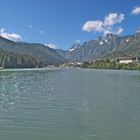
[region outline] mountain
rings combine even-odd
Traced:
[[[85,41],[82,45],[78,44],[73,45],[66,53],[67,54],[61,54],[60,51],[58,53],[67,59],[72,62],[75,61],[83,61],[95,59],[98,59],[111,52],[115,50],[115,48],[121,44],[122,38],[116,35],[110,34],[109,34],[104,37],[99,37],[97,40],[93,40],[86,42]]]
[[[72,45],[72,47],[67,51],[59,49],[56,50],[59,55],[60,53],[60,55],[68,60],[68,62],[74,61],[78,61],[79,60],[75,58],[79,57],[77,56],[78,54],[78,52],[81,46],[79,46],[81,45],[77,43],[77,44]],[[80,60],[82,59],[80,58],[79,58]],[[74,58],[73,59],[73,57],[74,57]]]
[[[137,33],[133,35],[124,36],[122,37],[117,35],[109,34],[105,35],[107,36],[100,37],[96,40],[93,40],[85,42],[82,45],[78,44],[73,45],[68,51],[57,50],[57,52],[71,62],[80,61],[85,61],[94,60],[106,57],[113,57],[130,56],[140,56],[140,33],[137,32]]]
[[[44,66],[46,66],[50,64],[60,64],[66,62],[66,59],[64,58],[60,55],[54,50],[48,47],[41,44],[34,43],[30,43],[16,42],[6,39],[2,37],[0,37],[0,49],[1,49],[5,50],[8,54],[8,52],[11,53],[15,53],[19,55],[26,55],[31,57],[35,59],[37,60],[35,61],[40,61],[42,62]]]
[[[108,54],[104,57],[139,57],[140,55],[140,33],[137,32],[136,34],[132,35],[130,35],[123,37],[122,43],[111,53]]]
[[[69,50],[60,50],[62,49],[54,50],[41,44],[34,43],[14,42],[9,40],[2,37],[0,37],[0,67],[2,66],[7,68],[26,67],[41,67],[46,66],[51,64],[55,65],[56,64],[61,64],[67,62],[80,62],[99,59],[104,58],[128,57],[133,57],[140,56],[140,32],[137,31],[134,35],[121,36],[110,34],[105,35],[107,36],[99,37],[95,40],[88,41],[83,43],[82,45],[78,43],[74,44]]]

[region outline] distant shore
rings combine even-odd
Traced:
[[[94,63],[84,62],[82,67],[84,68],[99,69],[105,69],[120,70],[140,70],[140,63],[132,63],[124,64],[113,61],[99,60],[101,61],[97,61]]]
[[[52,68],[46,67],[44,68],[12,68],[6,69],[8,68],[4,69],[6,68],[0,69],[0,71],[33,71],[46,70],[50,70],[63,69],[61,68]]]

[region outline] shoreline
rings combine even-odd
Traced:
[[[20,71],[41,71],[56,70],[64,70],[62,69],[69,70],[73,69],[84,70],[100,70],[98,71],[103,70],[118,71],[135,71],[140,72],[140,70],[134,69],[113,69],[109,68],[111,69],[105,68],[94,68],[90,67],[84,68],[78,68],[74,67],[76,68],[61,67],[57,67],[49,68],[51,67],[47,67],[43,68],[16,68],[4,69],[0,69],[0,72],[5,72]]]
[[[58,68],[60,67],[56,68],[58,67],[54,68],[44,67],[46,68],[14,68],[4,69],[0,69],[0,72],[4,71],[2,72],[11,71],[38,71],[43,70],[41,71],[46,70],[54,70],[65,69],[63,68]]]

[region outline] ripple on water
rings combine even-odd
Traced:
[[[128,139],[126,140],[137,139],[140,137],[139,133],[140,127],[138,122],[140,121],[140,101],[139,103],[140,95],[139,93],[140,89],[140,74],[136,72],[126,71],[107,71],[103,70],[99,71],[95,70],[52,70],[18,71],[6,71],[0,73],[0,139],[23,139],[44,140],[49,139],[54,140],[58,139],[63,140],[98,140],[100,139],[107,140],[111,139],[116,140],[121,140]]]

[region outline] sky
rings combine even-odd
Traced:
[[[98,38],[99,36],[103,36],[109,33],[117,34],[122,36],[124,35],[131,34],[135,33],[140,26],[140,0],[0,0],[0,35],[6,38],[10,39],[14,41],[20,41],[34,43],[41,43],[49,46],[53,48],[63,49],[68,50],[74,42],[82,43],[89,40],[93,40]]]

